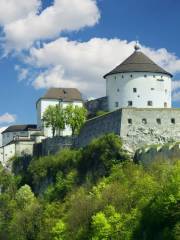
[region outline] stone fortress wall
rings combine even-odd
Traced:
[[[42,143],[42,154],[46,155],[57,152],[59,150],[65,147],[84,147],[94,139],[108,133],[113,133],[120,136],[124,143],[125,148],[134,153],[138,149],[144,146],[159,144],[172,143],[180,141],[180,109],[156,109],[126,108],[122,108],[117,110],[113,112],[108,113],[99,117],[94,118],[86,122],[79,135],[76,139],[60,137],[52,138],[45,139]]]
[[[108,99],[105,95],[105,97],[103,97],[96,99],[88,101],[84,103],[86,108],[88,111],[89,115],[93,115],[94,114],[98,111],[102,111],[106,112],[110,111],[108,109]]]
[[[126,148],[133,152],[137,149],[145,145],[156,144],[163,144],[169,142],[180,141],[180,109],[161,109],[133,108],[123,108],[104,115],[90,120],[85,124],[79,136],[79,146],[84,146],[88,144],[92,139],[100,136],[107,133],[114,133],[118,135],[122,138]]]

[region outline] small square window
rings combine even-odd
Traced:
[[[116,108],[119,107],[119,102],[115,102],[115,106]]]
[[[132,124],[132,119],[128,119],[128,124]]]
[[[154,78],[157,76],[153,75],[153,79]]]
[[[149,106],[153,106],[153,102],[152,101],[148,101],[147,104]]]
[[[145,73],[144,77],[146,78],[147,76]]]
[[[172,125],[173,124],[175,124],[175,119],[173,117],[171,120]]]
[[[133,88],[133,92],[136,93],[137,92],[137,88]]]
[[[151,88],[152,91],[156,89],[152,88]]]
[[[147,124],[147,119],[142,119],[142,123],[144,124]]]
[[[120,91],[118,87],[117,92],[119,92]]]
[[[161,124],[161,119],[157,118],[159,119],[156,119],[157,124]]]
[[[131,73],[130,77],[132,78],[133,76]]]
[[[128,101],[128,106],[133,106],[133,102],[132,101]]]

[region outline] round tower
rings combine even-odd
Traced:
[[[171,84],[172,74],[166,71],[155,63],[144,54],[140,51],[140,47],[137,45],[135,45],[135,50],[133,54],[129,57],[122,63],[110,72],[103,77],[106,79],[106,94],[108,98],[108,103],[109,111],[115,110],[119,108],[127,107],[146,108],[171,108]]]

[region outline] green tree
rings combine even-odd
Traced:
[[[66,237],[66,227],[65,223],[61,220],[60,219],[52,229],[53,240],[64,240],[68,239]]]
[[[79,132],[86,120],[87,114],[87,110],[83,107],[74,106],[71,104],[65,108],[66,122],[66,124],[69,125],[72,131],[72,135],[75,135],[79,133]]]
[[[60,131],[65,129],[65,119],[64,110],[61,105],[58,105],[54,106],[48,106],[43,115],[43,120],[44,122],[46,127],[50,127],[52,128],[52,132],[53,136],[54,137],[57,130],[60,135]]]

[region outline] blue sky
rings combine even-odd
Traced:
[[[78,87],[86,97],[97,97],[105,94],[105,83],[101,76],[102,76],[118,64],[133,52],[134,41],[138,39],[143,51],[159,64],[174,74],[175,85],[174,106],[180,106],[178,102],[180,98],[179,90],[180,86],[178,81],[180,76],[180,27],[180,1],[176,0],[153,0],[149,1],[145,0],[101,0],[97,1],[89,0],[58,0],[54,1],[46,0],[42,1],[38,0],[29,0],[30,3],[21,6],[22,0],[2,0],[2,6],[0,11],[1,41],[0,80],[1,85],[0,104],[0,126],[17,123],[36,123],[36,111],[35,104],[37,99],[43,95],[47,88],[52,86],[59,87]],[[45,13],[50,10],[50,6],[53,7],[53,11],[56,13],[53,20],[50,14]],[[13,5],[8,14],[5,10],[8,1]],[[76,10],[71,9],[72,4],[78,5]],[[53,24],[47,27],[46,24],[52,20]],[[59,12],[63,4],[63,13]],[[37,18],[42,15],[42,19]]]

